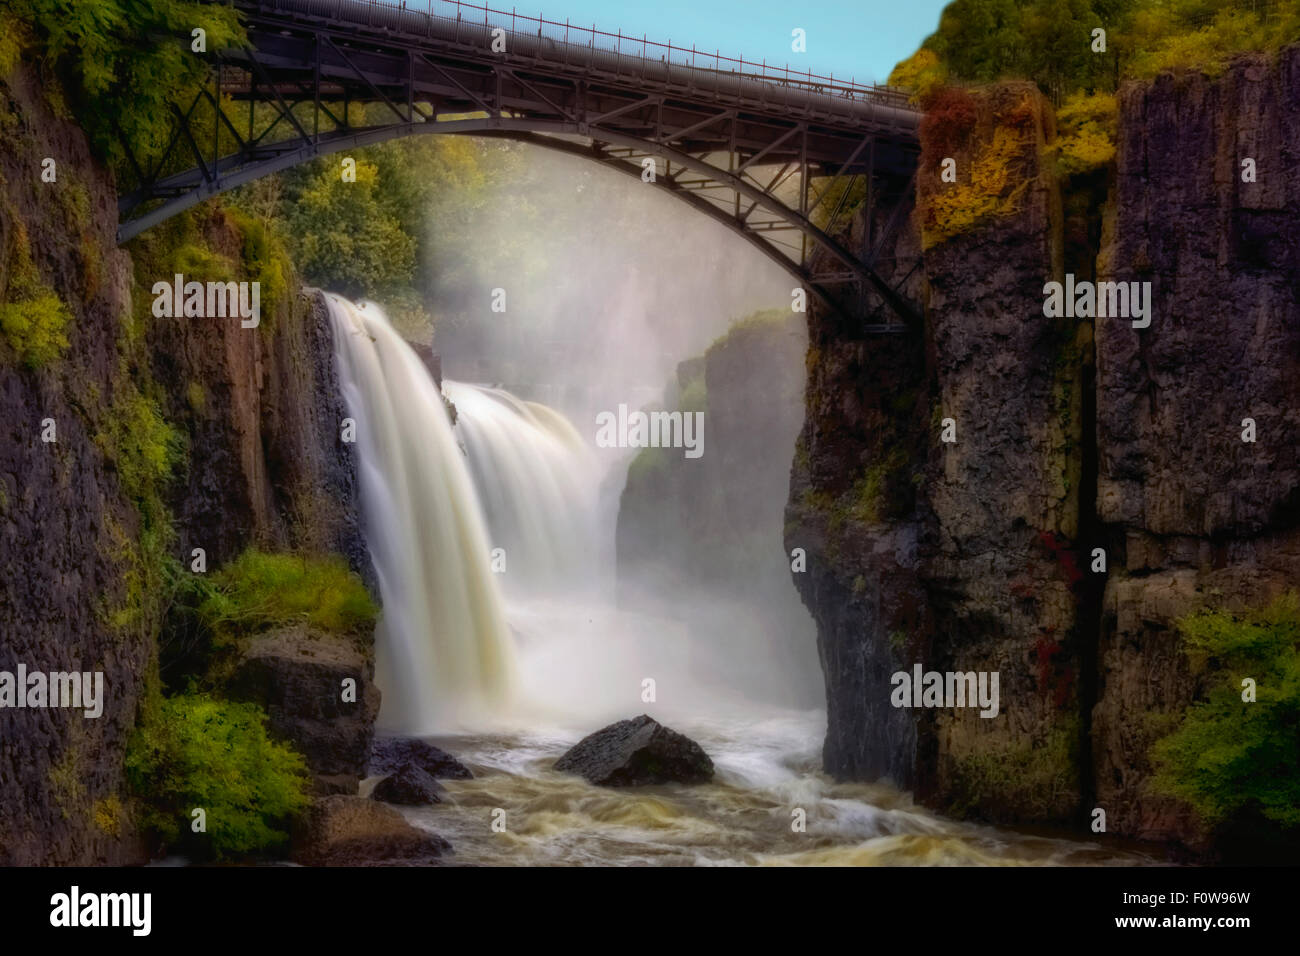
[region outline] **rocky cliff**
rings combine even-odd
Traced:
[[[630,464],[619,504],[616,534],[618,582],[622,600],[634,603],[646,595],[672,595],[676,612],[701,631],[701,655],[713,655],[737,684],[765,698],[803,706],[819,705],[811,623],[789,583],[790,557],[782,550],[783,504],[789,479],[787,461],[802,422],[803,362],[806,341],[803,317],[784,310],[757,313],[737,323],[702,355],[679,363],[676,379],[665,389],[664,408],[704,414],[702,455],[692,460],[675,448],[644,448]]]
[[[922,244],[925,324],[907,336],[866,338],[819,309],[809,315],[807,416],[792,469],[786,545],[809,549],[809,571],[793,577],[817,623],[828,698],[827,770],[844,779],[891,778],[945,811],[1000,822],[1082,826],[1105,809],[1107,832],[1207,848],[1205,832],[1186,806],[1151,789],[1151,744],[1202,690],[1180,650],[1175,620],[1205,605],[1256,606],[1296,582],[1297,292],[1296,96],[1300,49],[1274,57],[1246,57],[1217,79],[1197,75],[1126,86],[1121,95],[1118,150],[1097,216],[1104,224],[1098,241],[1066,241],[1063,207],[1078,199],[1079,183],[1058,178],[1050,159],[1053,113],[1029,84],[955,92],[924,123],[916,211],[904,243]],[[1120,317],[1047,318],[1044,286],[1068,273],[1081,280],[1151,281],[1154,307],[1149,328]],[[1000,713],[983,719],[974,708],[892,706],[890,675],[919,663],[932,670],[999,673]],[[1242,182],[1242,159],[1250,157],[1260,172],[1256,183]],[[941,181],[941,161],[957,160],[957,183]],[[1254,418],[1259,440],[1242,442],[1245,418]]]
[[[618,514],[617,549],[620,577],[678,589],[690,583],[759,595],[776,579],[784,583],[787,565],[781,553],[782,504],[788,479],[784,463],[802,422],[804,330],[800,318],[785,311],[759,313],[736,325],[701,356],[679,363],[676,379],[665,391],[665,409],[704,413],[704,442],[699,459],[686,459],[680,449],[644,448],[631,463]]]
[[[160,688],[159,658],[171,660],[183,684],[190,648],[171,646],[171,607],[181,575],[210,574],[247,547],[307,554],[342,553],[356,571],[369,572],[357,518],[355,464],[338,434],[342,417],[330,327],[321,303],[295,294],[296,282],[256,224],[213,207],[174,221],[125,251],[115,247],[116,187],[91,154],[82,131],[59,113],[58,92],[22,67],[0,82],[0,253],[0,416],[7,438],[0,453],[0,671],[103,671],[103,716],[54,707],[0,710],[0,864],[78,864],[135,862],[144,858],[123,768],[126,746],[145,699]],[[362,773],[376,701],[369,687],[369,640],[342,662],[287,637],[257,659],[277,658],[277,667],[244,668],[243,694],[271,710],[271,732],[301,744],[319,778]],[[361,679],[364,690],[352,734],[357,766],[314,755],[299,714],[275,712],[287,685],[299,693],[310,672],[324,673],[335,696],[339,668]],[[194,279],[261,280],[264,293],[261,329],[243,329],[237,319],[154,318],[151,283],[170,280],[175,271]],[[45,159],[56,162],[53,182],[41,179]],[[194,570],[194,548],[205,551],[206,570]]]

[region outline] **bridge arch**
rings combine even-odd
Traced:
[[[819,78],[752,75],[755,65],[728,60],[729,70],[688,65],[674,60],[688,51],[637,40],[638,56],[600,48],[595,31],[573,31],[587,43],[574,43],[569,26],[528,19],[529,33],[518,30],[520,18],[458,3],[431,3],[422,11],[393,0],[235,0],[246,19],[251,44],[217,54],[210,82],[183,111],[176,103],[171,145],[148,172],[132,158],[138,183],[119,200],[119,243],[204,199],[311,159],[411,135],[467,135],[509,139],[587,159],[640,179],[644,158],[656,159],[654,185],[740,236],[832,310],[863,313],[854,317],[869,331],[898,331],[920,313],[899,291],[908,278],[890,283],[875,266],[910,207],[915,163],[915,115],[896,91],[833,84]],[[812,217],[832,191],[817,192],[811,181],[815,175],[860,177],[870,206],[893,202],[884,225],[855,252],[833,235],[848,189],[820,228]],[[378,104],[394,121],[364,128],[348,125],[350,103]],[[247,103],[247,128],[233,118],[227,103]],[[504,30],[506,54],[491,53],[493,29]],[[268,105],[270,119],[257,129],[253,105]],[[195,165],[177,170],[182,141]],[[492,16],[511,19],[514,30],[493,27]],[[565,31],[564,41],[544,35],[547,26]],[[484,17],[481,23],[464,18],[466,9]],[[456,19],[438,15],[441,8],[455,8]]]

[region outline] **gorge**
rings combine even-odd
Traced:
[[[921,87],[917,177],[818,178],[821,223],[838,249],[861,250],[889,297],[864,280],[840,300],[790,295],[792,279],[728,228],[587,160],[492,137],[427,136],[370,146],[348,182],[329,156],[206,200],[117,243],[122,166],[68,107],[67,78],[20,54],[39,45],[29,23],[0,52],[0,674],[0,865],[239,863],[507,865],[1117,865],[1290,861],[1296,848],[1295,672],[1300,634],[1300,282],[1300,46],[1238,55],[1220,69],[1166,71],[1090,95],[1081,134],[1074,100],[1020,79]],[[609,788],[555,769],[557,759],[596,729],[645,714],[694,742],[715,771],[692,782]],[[8,674],[96,675],[80,706],[9,706]],[[60,157],[57,182],[34,178],[47,156]],[[806,275],[834,272],[823,243]],[[1070,165],[1083,139],[1092,165]]]

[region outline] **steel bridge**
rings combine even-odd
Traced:
[[[147,168],[129,155],[136,183],[120,197],[118,241],[123,242],[201,200],[316,157],[413,134],[432,133],[506,138],[585,158],[655,185],[736,233],[795,277],[810,295],[871,331],[898,331],[919,317],[919,308],[901,291],[917,265],[885,255],[910,210],[916,166],[918,116],[903,93],[551,21],[438,0],[236,0],[250,41],[245,48],[211,51],[211,81],[190,102],[173,104],[173,132],[166,152]],[[868,213],[863,234],[850,241],[842,228],[849,195],[862,194]],[[367,104],[365,126],[354,125],[352,104]]]

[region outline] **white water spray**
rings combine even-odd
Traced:
[[[379,726],[391,732],[427,733],[491,719],[509,700],[515,680],[514,653],[497,584],[490,570],[489,545],[480,505],[443,401],[428,371],[374,303],[355,305],[337,296],[326,295],[335,335],[345,402],[357,425],[361,495],[369,548],[378,577],[383,609],[376,637],[377,682],[383,695]]]
[[[443,380],[444,393],[457,409],[457,428],[465,444],[469,467],[482,501],[493,547],[502,549],[506,563],[502,581],[506,593],[511,596],[593,595],[613,583],[601,575],[600,544],[596,522],[600,475],[595,459],[572,424],[555,410],[533,402],[522,401],[504,390]]]

